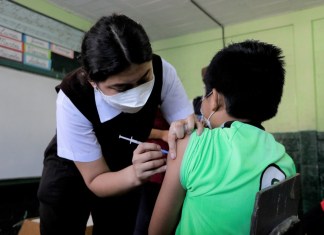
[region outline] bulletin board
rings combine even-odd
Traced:
[[[67,73],[80,66],[78,61],[80,46],[84,33],[80,30],[41,14],[33,11],[13,2],[0,0],[1,7],[0,10],[0,65],[10,67],[16,69],[39,74],[45,76],[57,78],[61,79]]]

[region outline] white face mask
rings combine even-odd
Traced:
[[[103,99],[110,105],[115,108],[123,112],[128,113],[135,113],[141,110],[142,108],[146,103],[153,89],[154,83],[154,76],[153,79],[145,83],[133,88],[126,91],[115,94],[110,96],[103,94],[103,93],[97,86],[97,90],[101,93]]]

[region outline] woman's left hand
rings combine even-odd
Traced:
[[[176,158],[176,143],[177,139],[181,139],[185,137],[187,134],[191,134],[195,127],[197,128],[197,134],[200,135],[203,131],[203,123],[199,122],[194,113],[185,119],[182,119],[171,123],[169,130],[168,138],[169,150],[169,155],[172,159]]]

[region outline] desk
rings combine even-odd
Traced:
[[[28,219],[25,219],[21,228],[18,234],[19,235],[40,235],[40,230],[39,225],[40,219],[38,218],[32,218]],[[91,214],[88,220],[85,234],[86,235],[92,235],[93,222],[92,219]]]

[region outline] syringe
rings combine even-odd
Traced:
[[[133,137],[129,138],[125,137],[121,135],[119,135],[119,138],[126,140],[130,142],[130,144],[133,143],[138,144],[140,144],[143,143],[137,140],[133,139]],[[161,149],[161,152],[164,154],[168,154],[168,151],[163,149]]]

